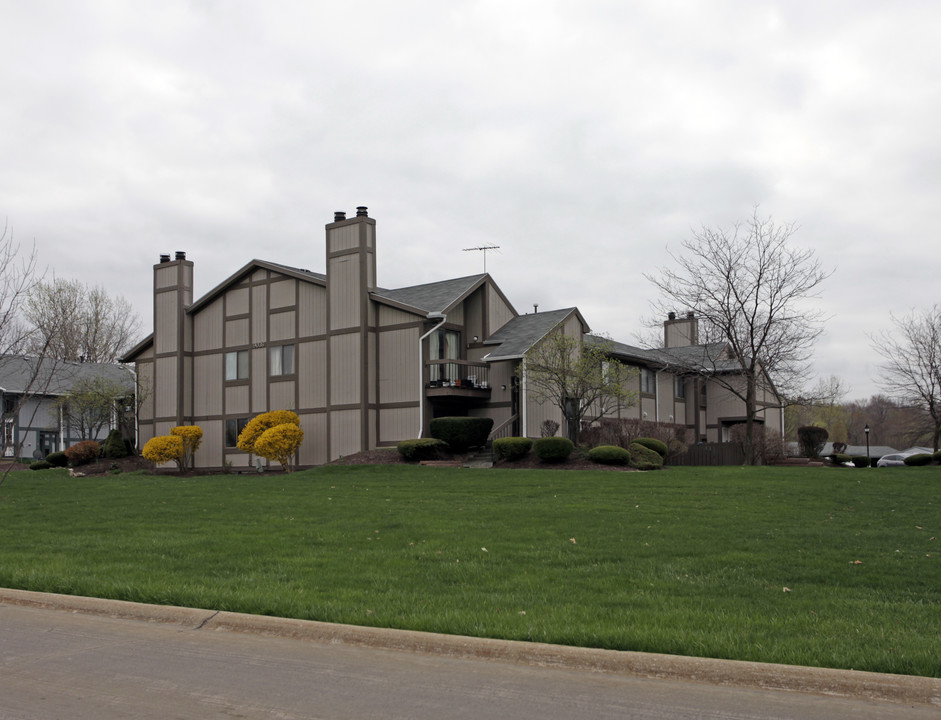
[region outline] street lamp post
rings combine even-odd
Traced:
[[[870,452],[870,428],[867,422],[864,428],[865,438],[866,436],[867,457],[868,463],[867,467],[872,467]]]

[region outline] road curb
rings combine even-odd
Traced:
[[[498,640],[280,618],[210,610],[157,605],[0,588],[0,604],[19,605],[53,610],[184,626],[194,629],[237,632],[302,640],[323,644],[346,645],[466,659],[481,659],[534,666],[697,682],[721,686],[790,691],[941,707],[941,679],[911,676],[667,655],[663,654],[594,649],[526,642]]]

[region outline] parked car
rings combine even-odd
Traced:
[[[880,458],[877,462],[877,467],[888,467],[903,466],[905,465],[904,460],[907,455],[901,454],[889,454]]]

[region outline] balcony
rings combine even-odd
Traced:
[[[432,399],[447,399],[451,400],[488,401],[491,393],[489,379],[490,366],[485,363],[457,360],[434,360],[426,364],[426,395]]]

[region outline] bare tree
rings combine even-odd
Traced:
[[[120,296],[112,297],[102,288],[89,286],[77,280],[58,279],[48,283],[40,283],[31,289],[24,309],[26,318],[36,331],[31,338],[30,350],[47,345],[48,352],[59,359],[90,362],[113,362],[132,346],[141,320],[128,301]]]
[[[611,356],[612,347],[610,341],[602,340],[590,342],[556,331],[527,352],[519,370],[520,375],[524,375],[532,397],[542,403],[548,402],[560,408],[567,422],[566,435],[576,442],[581,425],[593,422],[614,412],[617,407],[628,407],[636,403],[636,394],[626,386],[637,374],[636,369],[628,367]]]
[[[672,256],[678,269],[662,268],[658,275],[644,275],[661,291],[660,315],[679,306],[693,312],[699,317],[701,339],[725,344],[721,352],[704,351],[699,370],[745,403],[745,461],[754,463],[754,423],[757,412],[768,407],[766,397],[778,397],[777,407],[801,398],[813,346],[823,328],[824,314],[806,301],[818,297],[820,285],[833,273],[823,269],[813,252],[788,245],[796,227],[792,224],[779,225],[758,215],[757,207],[747,221],[727,229],[702,228],[682,244],[683,252]]]
[[[70,391],[57,398],[55,405],[61,412],[63,423],[83,440],[92,440],[97,438],[105,427],[109,427],[114,419],[120,415],[124,405],[132,394],[128,384],[98,377],[81,380],[74,385]]]
[[[941,434],[941,306],[936,304],[930,308],[920,311],[914,311],[903,317],[892,316],[895,331],[887,331],[872,337],[873,347],[883,359],[881,366],[882,375],[879,384],[886,392],[902,401],[922,410],[931,429],[931,439],[934,451],[938,451]]]

